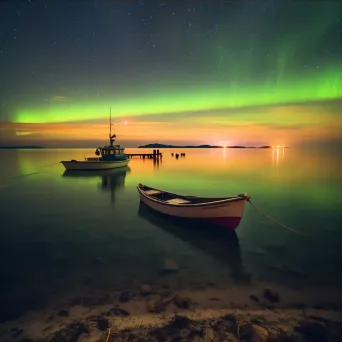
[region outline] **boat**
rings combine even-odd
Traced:
[[[110,143],[106,146],[96,148],[95,153],[98,157],[89,157],[82,161],[75,160],[65,161],[61,161],[66,170],[77,170],[81,171],[102,170],[106,170],[118,168],[127,166],[130,160],[129,156],[124,153],[125,148],[124,148],[119,145],[114,145],[116,135],[112,133],[111,129],[112,125],[111,120],[111,108],[110,111],[110,122],[109,137]]]
[[[238,227],[242,218],[246,201],[247,201],[252,197],[247,194],[240,194],[233,197],[211,198],[181,195],[154,188],[141,184],[137,186],[141,202],[142,202],[152,209],[163,214],[180,218],[193,219],[234,230]]]

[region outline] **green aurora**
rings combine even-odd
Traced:
[[[2,20],[4,27],[15,31],[15,37],[8,40],[8,44],[0,49],[0,64],[5,68],[1,71],[4,80],[0,85],[0,121],[19,123],[51,123],[96,120],[108,117],[110,105],[113,117],[127,117],[153,115],[176,114],[186,117],[187,113],[206,112],[208,116],[215,116],[209,111],[331,100],[342,99],[341,18],[341,4],[333,1],[304,3],[296,2],[241,2],[235,3],[218,1],[210,3],[187,4],[174,2],[166,3],[130,3],[114,6],[105,2],[96,7],[85,4],[73,6],[64,1],[40,5],[36,8],[20,5],[17,9],[6,6]],[[30,24],[33,19],[24,22],[21,17],[13,30],[13,20],[19,12],[41,21],[41,26],[34,27]],[[56,12],[63,16],[69,12],[65,25],[56,31]],[[25,64],[21,59],[25,50]]]
[[[342,69],[336,66],[323,72],[317,73],[311,77],[285,82],[236,87],[221,85],[207,85],[192,89],[161,91],[156,91],[135,97],[122,99],[105,100],[94,102],[76,103],[69,99],[54,101],[48,106],[37,109],[22,109],[18,111],[14,122],[21,123],[47,123],[97,119],[107,117],[110,105],[114,117],[133,116],[156,114],[164,114],[214,110],[228,108],[237,108],[266,105],[287,104],[302,102],[328,100],[342,98]]]

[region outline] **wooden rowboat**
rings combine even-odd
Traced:
[[[137,188],[142,202],[152,209],[161,213],[171,216],[192,219],[196,219],[234,230],[237,228],[240,223],[243,214],[246,201],[250,199],[249,194],[240,194],[234,197],[214,198],[210,198],[191,196],[185,196],[173,193],[150,187],[145,185],[139,184]]]

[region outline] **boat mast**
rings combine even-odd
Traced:
[[[111,105],[110,107],[110,118],[109,127],[110,125],[109,129],[110,127],[109,137],[111,140],[111,125],[112,127],[111,120]]]
[[[110,144],[111,148],[113,146],[113,142],[111,130],[112,126],[111,119],[111,105],[110,108],[110,115],[109,130],[110,128],[109,134]]]

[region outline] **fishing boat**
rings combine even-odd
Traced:
[[[104,170],[113,169],[127,166],[130,160],[128,155],[124,153],[125,148],[124,148],[119,145],[114,145],[115,140],[116,136],[114,133],[112,136],[111,110],[110,108],[109,138],[110,144],[106,146],[96,148],[95,153],[99,157],[89,157],[82,161],[75,160],[65,161],[60,161],[64,166],[66,170],[79,170],[79,171]]]
[[[173,193],[150,187],[145,185],[139,184],[137,188],[139,193],[141,203],[142,202],[152,209],[166,215],[182,218],[193,219],[197,219],[203,222],[212,223],[212,224],[234,230],[238,227],[242,218],[246,201],[250,200],[250,195],[246,194],[240,194],[233,197],[215,198],[211,198],[191,196],[186,196]]]

